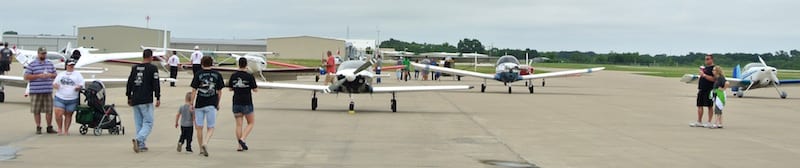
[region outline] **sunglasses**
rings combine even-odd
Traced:
[[[46,54],[46,52],[41,52],[38,54]]]

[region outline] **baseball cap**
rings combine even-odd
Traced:
[[[38,53],[46,53],[47,52],[46,48],[42,47],[39,47],[38,49]]]

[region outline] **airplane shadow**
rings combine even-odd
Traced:
[[[768,100],[772,99],[773,100],[780,100],[781,98],[777,96],[773,97],[769,97],[753,96],[748,96],[746,95],[741,98],[731,95],[727,95],[727,98],[730,99],[753,99]],[[800,100],[800,98],[796,97],[787,97],[786,100]],[[696,96],[692,95],[687,95],[685,96],[680,96],[683,97],[692,98],[696,98]]]
[[[488,92],[490,91],[484,92],[475,92],[478,94],[487,94],[506,95],[531,95],[535,96],[536,95],[562,95],[581,96],[605,96],[603,95],[584,93],[577,93],[557,92],[540,92],[534,91],[533,95],[526,90],[528,89],[525,89],[523,93],[523,91],[516,92],[518,91],[513,91],[509,94],[507,91],[495,92]]]

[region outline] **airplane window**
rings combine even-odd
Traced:
[[[512,63],[519,64],[519,62],[517,58],[512,56],[503,56],[498,59],[497,64],[508,63]]]

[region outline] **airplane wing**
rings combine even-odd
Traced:
[[[117,53],[95,54],[91,54],[84,56],[81,57],[78,61],[75,66],[77,68],[87,65],[100,62],[104,62],[110,60],[119,60],[135,58],[141,58],[142,56],[142,52],[126,52],[122,53]]]
[[[431,91],[454,90],[466,90],[474,88],[472,87],[474,86],[462,85],[444,85],[442,86],[397,86],[377,87],[373,87],[373,93],[380,93],[403,92],[412,92]]]
[[[526,80],[531,79],[550,78],[559,77],[563,77],[579,75],[587,73],[592,73],[597,71],[601,71],[605,69],[605,67],[599,67],[595,68],[584,69],[572,70],[562,71],[556,72],[552,72],[536,74],[526,75],[522,76],[522,79]]]
[[[328,86],[320,85],[299,84],[282,83],[268,82],[257,82],[257,86],[260,88],[275,89],[291,89],[304,90],[319,91],[328,92]]]
[[[86,86],[92,82],[97,81],[102,81],[106,88],[117,88],[126,87],[128,80],[127,78],[88,78],[84,79]],[[14,76],[0,75],[0,81],[7,86],[18,87],[23,88],[27,87],[28,83],[23,77],[19,76]],[[160,78],[159,81],[164,82],[173,82],[177,80],[170,78]]]
[[[245,54],[250,53],[259,54],[270,55],[274,55],[277,53],[273,52],[264,52],[244,51],[205,51],[201,50],[201,52],[205,52],[217,54]],[[173,51],[184,52],[188,52],[190,53],[195,51],[196,50],[184,49],[166,48],[166,50]],[[142,46],[139,48],[145,49],[149,49],[153,50],[160,51],[164,50],[164,48],[156,47],[146,47]]]
[[[730,88],[737,87],[747,87],[748,84],[749,86],[750,80],[745,80],[737,78],[732,78],[726,77],[726,82],[727,80],[730,84]],[[680,81],[689,84],[697,84],[699,80],[700,76],[696,74],[685,74],[681,79]]]
[[[24,80],[24,78],[20,76],[16,76],[0,75],[0,81],[6,86],[18,87],[23,88],[27,87],[28,81]]]
[[[492,74],[486,74],[477,72],[462,70],[443,67],[433,66],[423,64],[415,63],[411,63],[411,65],[416,67],[417,68],[429,69],[434,71],[438,71],[446,73],[454,74],[464,76],[469,76],[487,79],[494,79],[496,75]]]

